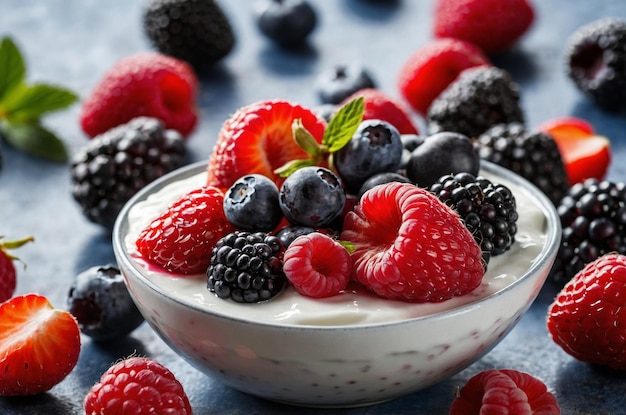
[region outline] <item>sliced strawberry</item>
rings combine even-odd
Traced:
[[[557,144],[566,169],[570,185],[582,182],[586,179],[591,178],[603,179],[607,172],[611,159],[610,142],[606,137],[596,134],[592,125],[587,121],[574,117],[561,117],[546,121],[537,128],[551,135]]]
[[[34,294],[14,297],[0,305],[0,374],[0,395],[6,396],[31,395],[47,391],[64,379],[72,370],[77,363],[81,346],[79,326],[74,318],[69,312],[54,308],[45,296]]]
[[[255,103],[239,109],[222,127],[215,147],[209,159],[207,185],[217,187],[225,191],[240,177],[247,174],[261,174],[273,179],[279,186],[282,180],[274,171],[289,161],[308,158],[307,154],[298,145],[293,138],[292,127],[294,120],[301,119],[303,125],[320,144],[327,124],[309,109],[286,101],[273,100]]]

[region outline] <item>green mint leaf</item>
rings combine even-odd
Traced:
[[[308,154],[314,157],[318,157],[322,154],[322,150],[319,144],[312,135],[303,125],[301,119],[294,120],[292,125],[293,137],[297,144]]]
[[[47,84],[36,84],[32,85],[23,85],[13,90],[2,103],[3,108],[6,118],[14,122],[20,123],[36,121],[45,113],[66,108],[75,102],[79,98],[72,92],[63,88]]]
[[[0,125],[0,129],[6,140],[13,146],[21,150],[36,156],[57,162],[67,162],[68,158],[68,152],[63,142],[51,132],[38,123],[20,123],[4,122]]]
[[[24,81],[26,74],[26,68],[20,51],[10,37],[4,37],[0,42],[0,101],[2,101],[9,92],[18,86]]]
[[[328,149],[330,153],[338,151],[348,143],[356,131],[362,120],[364,109],[364,98],[361,96],[342,106],[332,118],[327,127],[324,134],[323,143]]]
[[[283,178],[286,178],[297,170],[301,168],[310,166],[314,166],[315,164],[314,160],[310,159],[302,159],[298,160],[293,160],[285,164],[273,172]]]

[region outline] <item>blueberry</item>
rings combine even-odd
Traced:
[[[68,292],[68,310],[76,319],[82,333],[99,342],[106,342],[119,339],[127,335],[140,325],[145,320],[130,296],[119,269],[113,265],[94,266],[77,275]]]
[[[401,139],[403,146],[403,151],[400,166],[401,169],[405,169],[411,156],[411,154],[419,145],[423,144],[426,137],[415,134],[402,134]]]
[[[307,2],[303,0],[262,0],[257,2],[255,11],[258,26],[262,33],[282,47],[287,48],[294,48],[301,45],[315,28],[317,23],[317,15],[314,8]]]
[[[480,159],[474,148],[472,140],[463,134],[452,132],[441,132],[427,137],[424,142],[413,151],[406,167],[407,177],[422,188],[428,188],[438,180],[441,176],[465,172],[477,176],[480,165]]]
[[[224,198],[224,212],[227,219],[234,225],[242,230],[253,232],[268,232],[274,229],[278,225],[282,218],[282,213],[278,202],[279,190],[275,183],[270,179],[265,176],[258,174],[251,174],[239,178],[227,191]]]
[[[366,69],[362,66],[353,62],[352,64],[343,64],[337,65],[321,73],[316,81],[316,89],[322,103],[333,104],[338,104],[359,90],[367,88],[375,88],[375,82]]]
[[[386,172],[382,173],[379,173],[372,176],[365,181],[359,190],[358,195],[359,200],[364,193],[378,185],[383,184],[394,182],[406,183],[410,183],[410,180],[405,176],[399,173],[395,172]]]
[[[324,227],[331,224],[341,213],[345,204],[346,196],[340,180],[336,175],[326,168],[314,166],[298,169],[286,179],[281,187],[279,199],[280,207],[286,218],[293,224],[314,227]]]
[[[292,226],[287,226],[279,230],[276,235],[284,247],[287,248],[297,237],[311,233],[315,231],[315,229],[307,226],[291,225]]]
[[[371,119],[362,122],[348,143],[333,155],[333,161],[339,175],[349,191],[356,193],[367,179],[377,173],[396,171],[400,165],[403,149],[400,135],[397,129],[389,123],[381,120]]]

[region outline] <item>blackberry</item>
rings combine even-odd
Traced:
[[[116,218],[123,205],[139,190],[157,178],[183,165],[186,160],[186,148],[182,137],[176,130],[166,130],[158,119],[144,117],[139,117],[95,137],[74,156],[71,165],[72,194],[88,219],[107,228],[112,229]]]
[[[466,70],[434,100],[427,114],[427,121],[430,134],[444,131],[461,133],[471,138],[476,137],[495,124],[515,122],[524,123],[524,116],[519,101],[520,96],[518,84],[514,83],[509,73],[502,69],[495,67],[477,67]]]
[[[505,185],[493,183],[489,180],[481,176],[475,176],[466,172],[454,175],[445,175],[429,188],[430,192],[437,196],[440,200],[457,211],[481,248],[485,265],[487,265],[491,257],[499,255],[509,250],[515,239],[518,215],[515,197]]]
[[[626,96],[626,21],[616,18],[604,18],[592,22],[578,29],[569,39],[565,49],[565,54],[567,74],[578,88],[600,106],[608,110],[616,110],[625,106]]]
[[[207,270],[207,286],[208,290],[215,293],[219,298],[232,300],[241,303],[254,303],[269,300],[279,293],[286,284],[286,278],[282,270],[282,262],[279,258],[284,250],[283,246],[278,238],[262,232],[251,233],[244,231],[236,231],[226,235],[217,242],[211,254],[210,264]]]
[[[213,0],[150,0],[143,12],[143,24],[145,32],[153,46],[162,53],[172,56],[185,61],[192,65],[196,70],[205,68],[217,62],[230,53],[235,43],[235,37],[230,22],[217,2]]]
[[[614,252],[626,255],[626,185],[621,182],[617,183],[605,180],[587,179],[586,181],[573,185],[557,207],[562,229],[561,245],[550,274],[551,280],[562,286],[588,263],[607,253]]]
[[[487,160],[513,171],[536,185],[556,206],[569,188],[569,183],[566,169],[556,142],[549,134],[542,132],[528,132],[522,124],[517,123],[495,125],[479,136],[475,143],[479,155],[481,159]]]

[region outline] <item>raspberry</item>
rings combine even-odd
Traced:
[[[531,415],[535,414],[548,415],[557,415],[561,413],[556,397],[550,392],[542,381],[527,373],[509,369],[492,369],[483,371],[473,376],[460,390],[450,409],[449,415],[501,414],[514,415]]]
[[[363,284],[376,294],[386,298],[418,302],[437,302],[468,293],[480,284],[484,272],[480,248],[457,214],[426,190],[411,184],[394,182],[374,187],[363,195],[358,205],[346,215],[340,239],[352,243],[355,249],[351,256],[353,263],[353,278]]]
[[[626,255],[611,253],[602,256],[588,264],[565,285],[549,308],[547,326],[553,341],[569,354],[580,361],[606,366],[619,370],[626,370],[626,307]]]
[[[160,119],[167,128],[176,130],[185,137],[191,133],[197,124],[196,99],[198,81],[192,68],[186,63],[175,58],[157,53],[138,53],[117,62],[106,72],[85,100],[80,115],[81,127],[86,134],[93,137],[139,116],[145,116]]]
[[[84,399],[85,414],[115,415],[124,413],[143,414],[166,414],[192,415],[192,408],[183,387],[170,370],[153,359],[142,357],[130,357],[111,366],[91,388]]]
[[[205,187],[191,191],[170,205],[166,211],[152,221],[139,235],[136,244],[138,251],[147,261],[157,265],[169,272],[183,274],[196,274],[205,272],[210,262],[210,254],[215,244],[220,238],[233,230],[232,226],[225,216],[223,209],[223,194],[219,189],[212,187]]]
[[[490,65],[489,60],[477,46],[461,40],[449,38],[434,39],[417,50],[411,55],[402,68],[398,80],[399,90],[410,105],[422,115],[426,115],[433,100],[455,80],[462,71],[472,67]]]
[[[529,28],[534,20],[534,11],[530,3],[526,0],[438,0],[435,6],[434,21],[434,33],[436,37],[450,37],[460,39],[474,44],[482,49],[485,53],[490,55],[504,51],[512,47]]]
[[[365,88],[354,93],[339,104],[341,106],[346,104],[361,95],[364,99],[364,112],[362,118],[363,120],[376,119],[382,120],[387,122],[394,126],[401,134],[418,134],[418,129],[414,124],[406,108],[400,103],[395,101],[380,90],[373,88]]]
[[[287,278],[298,293],[306,296],[318,298],[328,297],[340,294],[347,287],[351,273],[351,260],[347,249],[330,237],[318,232],[312,232],[295,239],[286,250],[283,259],[283,270]]]

